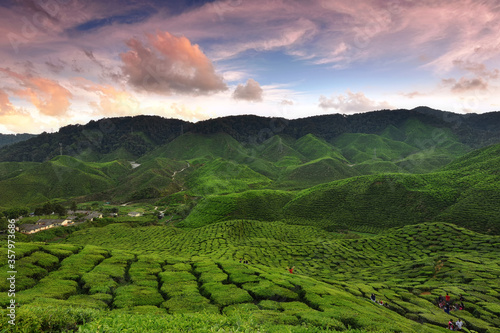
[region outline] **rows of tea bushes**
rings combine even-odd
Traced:
[[[180,230],[170,227],[146,227],[128,228],[121,224],[75,232],[66,244],[24,243],[17,246],[17,299],[21,322],[32,323],[37,307],[60,309],[70,306],[87,310],[66,316],[78,324],[91,320],[107,328],[111,317],[123,329],[143,319],[134,316],[145,315],[172,316],[178,325],[187,325],[177,315],[191,313],[195,316],[207,316],[207,323],[214,323],[214,317],[231,324],[235,315],[246,328],[267,324],[298,329],[302,326],[317,329],[378,331],[431,332],[445,326],[449,319],[462,319],[469,329],[482,333],[499,332],[500,276],[500,237],[481,234],[447,223],[427,223],[395,229],[372,237],[346,238],[309,226],[290,226],[283,223],[239,220],[219,223],[192,230]],[[437,306],[437,297],[450,293],[455,305],[461,293],[465,309],[451,311],[449,315]],[[4,309],[8,302],[6,283],[2,281],[0,303]],[[49,317],[41,316],[37,325],[56,325]],[[373,293],[389,307],[370,302],[369,296]],[[148,318],[157,325],[171,327],[160,318]],[[8,268],[3,264],[0,271],[5,281]],[[103,311],[102,316],[87,314],[96,309]],[[82,327],[97,329],[92,322]],[[285,268],[293,266],[294,275]],[[130,318],[126,323],[117,318]],[[66,322],[59,327],[72,327]],[[5,258],[7,249],[1,249]]]
[[[155,255],[135,255],[120,251],[108,251],[89,246],[62,260],[59,268],[50,272],[49,276],[57,276],[50,285],[45,278],[40,279],[33,287],[19,292],[16,299],[19,303],[17,307],[19,328],[33,329],[37,327],[48,331],[71,328],[75,325],[90,322],[83,327],[88,330],[111,326],[103,331],[118,331],[143,320],[151,320],[164,329],[178,325],[192,328],[189,315],[182,321],[174,315],[193,313],[208,317],[207,325],[214,325],[213,318],[232,321],[234,317],[245,318],[240,324],[249,328],[261,325],[272,325],[277,332],[287,327],[324,329],[344,331],[348,328],[373,331],[384,330],[396,330],[408,332],[439,332],[438,326],[427,323],[417,325],[397,312],[373,303],[365,297],[359,297],[339,284],[328,284],[301,275],[278,272],[265,266],[207,259],[185,260]],[[92,276],[101,278],[91,286],[88,281]],[[2,317],[1,328],[7,328],[6,317]],[[39,314],[40,307],[54,317]],[[175,323],[168,323],[159,318],[173,318]],[[2,308],[7,304],[8,299],[2,298]],[[68,267],[72,267],[75,274],[68,274]],[[117,284],[113,285],[107,277],[112,277]],[[40,245],[38,250],[44,252],[46,246]],[[36,251],[24,257],[38,256]],[[162,316],[149,318],[143,314]],[[111,325],[108,318],[115,318]],[[101,310],[99,315],[92,310]],[[126,320],[127,315],[134,315]]]
[[[345,238],[346,235],[330,233],[316,227],[284,224],[280,222],[267,222],[239,220],[212,224],[196,229],[181,229],[160,226],[132,228],[122,224],[110,225],[100,228],[82,230],[73,234],[65,241],[77,244],[91,244],[108,248],[135,249],[139,251],[159,251],[188,258],[204,255],[217,259],[237,261],[242,258],[249,261],[283,269],[287,266],[295,265],[302,274],[327,277],[338,272],[345,273],[354,269],[385,264],[399,263],[403,260],[421,260],[455,252],[460,253],[476,252],[486,256],[490,253],[497,253],[500,247],[500,238],[496,236],[486,236],[448,223],[430,223],[408,226],[388,231],[373,237]]]

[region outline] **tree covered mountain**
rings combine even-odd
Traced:
[[[29,161],[40,162],[49,160],[61,153],[88,161],[107,161],[119,158],[127,158],[136,159],[186,133],[201,134],[209,134],[226,133],[240,143],[249,146],[262,143],[274,135],[280,135],[298,139],[308,134],[312,134],[321,139],[329,142],[346,133],[383,134],[386,138],[399,141],[410,140],[397,131],[412,118],[434,129],[424,135],[414,137],[412,143],[421,149],[439,144],[443,134],[456,136],[457,141],[472,148],[478,148],[500,142],[500,112],[462,115],[421,107],[410,110],[386,110],[350,115],[335,114],[292,120],[281,118],[269,118],[254,116],[234,116],[212,119],[195,123],[172,119],[167,119],[156,116],[145,116],[110,118],[92,121],[85,125],[71,125],[63,127],[56,133],[43,133],[33,138],[0,149],[0,161]]]
[[[424,108],[411,110],[383,111],[348,116],[334,115],[291,120],[246,116],[220,118],[192,124],[184,121],[145,116],[105,119],[87,124],[67,126],[52,134],[42,134],[29,140],[5,147],[0,152],[0,176],[1,208],[24,206],[32,207],[54,199],[82,202],[92,200],[119,203],[144,200],[168,206],[172,215],[178,216],[180,226],[194,227],[234,218],[265,220],[286,220],[292,223],[312,224],[329,230],[373,228],[377,230],[425,221],[449,221],[483,232],[500,233],[498,225],[498,162],[498,144],[479,149],[474,148],[498,141],[500,113],[462,116]]]
[[[145,320],[141,313],[157,313],[155,331],[178,331],[190,326],[196,317],[205,331],[207,324],[218,328],[226,320],[233,329],[288,331],[290,327],[318,331],[442,332],[450,316],[460,316],[472,332],[498,332],[498,303],[500,288],[499,236],[500,232],[499,113],[466,116],[422,108],[413,110],[383,111],[350,116],[336,115],[290,120],[246,116],[222,118],[193,123],[146,116],[109,119],[62,128],[58,133],[45,134],[0,150],[0,209],[4,215],[32,211],[37,207],[76,204],[123,210],[148,207],[148,213],[162,211],[163,221],[152,215],[138,218],[126,216],[42,231],[34,235],[16,235],[17,298],[28,317],[54,331],[51,318],[57,318],[62,331],[81,323],[89,331],[99,330],[111,320],[116,325],[143,332]],[[465,295],[465,308],[448,315],[435,304],[439,294]],[[6,270],[0,289],[7,291],[10,284]],[[4,308],[11,302],[6,292],[0,301]],[[373,293],[386,307],[368,300]],[[17,238],[34,241],[20,244]]]
[[[35,137],[36,136],[32,134],[28,134],[24,133],[25,134],[0,134],[0,147],[1,147],[24,141],[29,139],[33,137]]]

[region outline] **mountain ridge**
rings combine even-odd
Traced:
[[[410,110],[385,110],[347,115],[336,114],[316,116],[290,120],[283,118],[268,118],[251,115],[231,116],[211,119],[193,123],[181,120],[164,118],[157,116],[145,116],[106,118],[83,125],[70,125],[63,127],[56,133],[44,133],[24,141],[0,148],[0,162],[43,161],[48,160],[60,154],[61,148],[64,155],[84,157],[89,161],[97,161],[121,148],[128,156],[138,158],[186,133],[203,134],[226,133],[242,144],[249,146],[261,143],[277,134],[289,136],[297,139],[310,133],[327,142],[345,133],[381,134],[390,126],[398,127],[413,117],[426,125],[447,130],[457,136],[460,142],[474,148],[480,148],[500,141],[500,129],[494,125],[500,123],[500,112],[493,112],[482,114],[468,114],[464,115],[422,107]],[[422,142],[422,145],[432,145],[439,141],[440,132],[436,130],[433,136]]]

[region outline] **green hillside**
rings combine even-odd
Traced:
[[[71,157],[65,156],[59,156],[50,161],[41,163],[33,164],[8,178],[0,181],[0,186],[4,196],[2,202],[3,206],[40,203],[55,198],[68,198],[106,191],[116,186],[116,181],[122,177],[128,170],[127,163],[118,161],[106,163],[86,163]]]
[[[239,142],[227,134],[223,133],[219,133],[211,135],[206,135],[187,133],[178,137],[172,141],[162,146],[148,154],[148,156],[143,157],[142,160],[148,159],[153,156],[158,157],[163,157],[181,160],[186,160],[209,156],[216,158],[225,158],[240,161],[246,156],[246,152]]]
[[[271,180],[264,176],[254,171],[245,165],[240,164],[219,158],[218,159],[210,160],[198,166],[198,168],[190,173],[186,180],[186,184],[192,193],[199,195],[224,194],[259,188],[263,187],[269,184]]]
[[[485,171],[492,170],[496,168],[500,165],[500,145],[497,144],[473,151],[454,161],[445,167],[444,170],[451,170],[460,171],[463,173],[471,173],[479,171]]]
[[[39,331],[67,329],[81,324],[83,332],[104,329],[109,333],[127,329],[135,332],[191,329],[200,332],[224,326],[227,330],[290,332],[315,331],[376,332],[444,332],[448,319],[462,318],[468,329],[483,333],[498,332],[499,319],[498,306],[500,291],[500,239],[496,236],[482,235],[450,224],[429,223],[395,229],[374,237],[349,239],[308,226],[289,226],[284,223],[241,221],[219,223],[185,231],[170,227],[131,227],[121,224],[83,230],[75,233],[62,244],[45,245],[40,243],[18,244],[18,289],[16,299],[22,305],[18,309],[18,328],[38,327]],[[448,292],[455,301],[463,294],[465,310],[455,310],[446,315],[436,304],[437,297]],[[382,306],[368,300],[372,293],[389,306]],[[3,313],[9,299],[4,292],[0,298]],[[7,327],[7,316],[2,316],[1,328]],[[0,288],[5,291],[8,286],[4,277]],[[287,267],[295,266],[294,275],[286,271]],[[240,259],[247,260],[250,264],[240,263]]]
[[[357,177],[321,185],[301,192],[284,208],[286,217],[297,223],[314,223],[330,230],[348,229],[357,230],[365,226],[369,226],[382,229],[427,221],[431,220],[447,207],[454,203],[457,194],[450,188],[433,189],[425,180],[415,175],[390,174],[386,175],[380,175]]]
[[[341,149],[342,153],[347,159],[353,163],[360,163],[370,159],[375,160],[392,161],[401,159],[416,151],[416,148],[403,142],[395,141],[373,134],[347,133],[337,138],[333,143],[337,147]]]
[[[110,217],[69,227],[59,227],[29,235],[16,233],[16,332],[380,332],[445,332],[448,320],[462,318],[468,333],[500,333],[500,143],[472,151],[490,131],[494,143],[498,133],[483,124],[492,122],[500,113],[487,118],[471,115],[459,130],[440,118],[438,111],[421,108],[347,116],[335,115],[292,120],[277,128],[273,120],[251,116],[219,118],[194,124],[155,117],[131,117],[62,128],[58,134],[44,134],[28,140],[41,148],[32,152],[25,141],[0,150],[0,220],[3,230],[12,211],[33,210],[49,201],[68,205],[75,201],[80,208],[119,212],[119,217]],[[0,233],[0,278],[1,332],[12,331],[6,315],[9,298],[8,233]],[[445,313],[437,304],[438,297],[449,292],[455,305],[462,294],[464,309]],[[146,214],[135,219],[126,215],[133,210]],[[22,218],[18,223],[33,223],[41,217]],[[386,306],[368,300],[372,293]],[[68,155],[58,156],[60,142]],[[116,126],[103,134],[104,124]]]
[[[85,199],[125,202],[132,200],[158,199],[180,191],[188,191],[194,196],[214,194],[224,194],[262,188],[298,190],[333,181],[361,175],[373,175],[383,173],[422,173],[438,169],[469,149],[456,141],[456,137],[450,132],[410,119],[399,129],[391,125],[382,134],[345,133],[333,140],[333,145],[310,133],[297,139],[286,135],[275,135],[265,141],[241,143],[226,133],[204,134],[187,132],[136,159],[130,151],[122,147],[107,153],[101,153],[91,148],[80,150],[79,159],[68,156],[58,156],[49,161],[41,162],[4,162],[0,164],[0,190],[8,194],[7,199],[2,202],[2,206],[35,204],[52,199],[67,200],[74,197]],[[435,146],[419,148],[410,145],[432,134],[439,139]],[[130,139],[137,138],[149,146],[153,145],[152,139],[139,132],[132,132]],[[172,174],[182,170],[177,179],[172,180]],[[129,162],[141,165],[134,169]],[[404,142],[387,138],[401,139],[404,133]],[[88,137],[92,137],[91,132],[85,132]],[[14,193],[15,186],[21,189]]]
[[[263,142],[257,149],[257,155],[261,158],[269,161],[274,162],[279,166],[285,166],[299,164],[306,161],[307,158],[295,150],[289,145],[289,141],[282,137],[277,135],[276,135]]]
[[[312,134],[308,134],[298,139],[294,144],[294,148],[300,153],[305,156],[310,160],[314,160],[325,157],[330,157],[338,159],[342,161],[347,161],[337,148],[329,144],[325,141],[318,138]]]
[[[15,177],[22,173],[22,172],[32,168],[38,165],[38,163],[34,162],[3,162],[1,163],[0,164],[0,181],[3,180]]]
[[[365,226],[384,228],[428,221],[449,221],[478,231],[496,233],[500,231],[498,221],[500,196],[498,168],[498,145],[476,152],[470,153],[441,171],[422,175],[394,174],[377,175],[356,177],[316,186],[298,193],[296,197],[284,207],[285,215],[295,223],[311,223],[322,226],[330,230],[345,229],[356,230]]]
[[[398,164],[389,161],[371,160],[366,161],[351,166],[360,174],[365,175],[385,173],[406,173],[408,169],[399,167]]]
[[[393,125],[388,125],[380,135],[385,138],[396,141],[400,141],[404,142],[406,138],[406,135],[404,131],[398,128]]]
[[[283,208],[286,203],[292,199],[296,195],[292,192],[272,190],[251,190],[240,193],[236,193],[225,195],[220,195],[208,196],[202,199],[194,208],[185,220],[177,224],[178,227],[198,227],[221,221],[235,219],[247,219],[263,221],[275,221],[284,219]]]
[[[345,133],[336,138],[333,143],[351,163],[363,174],[372,174],[388,172],[424,173],[437,170],[470,151],[469,147],[461,143],[456,135],[448,128],[441,128],[425,124],[418,120],[410,118],[399,129],[393,125],[388,126],[380,135],[360,133]]]
[[[173,179],[173,174],[187,167],[187,163],[182,161],[176,161],[165,158],[155,158],[147,160],[139,161],[142,163],[128,172],[127,174],[112,191],[112,195],[113,200],[124,201],[147,199],[156,198],[178,192],[182,189],[183,183],[179,178]]]
[[[276,183],[276,186],[296,188],[306,188],[315,185],[335,180],[347,178],[359,175],[359,173],[345,162],[340,160],[329,157],[324,157],[298,165],[288,167],[282,172],[280,177]]]

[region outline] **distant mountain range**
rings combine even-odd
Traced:
[[[440,141],[440,135],[453,135],[457,142],[472,148],[478,148],[500,142],[500,112],[461,115],[423,107],[410,110],[377,111],[350,115],[335,114],[292,120],[251,116],[234,116],[212,119],[195,123],[172,119],[167,119],[155,116],[145,116],[110,118],[92,121],[85,125],[71,125],[63,127],[56,133],[43,133],[29,139],[27,135],[15,136],[16,141],[23,141],[0,148],[0,161],[20,161],[43,162],[61,154],[75,157],[87,161],[106,161],[121,157],[131,159],[136,159],[184,134],[210,134],[225,133],[243,145],[260,144],[275,135],[296,139],[311,134],[328,143],[346,133],[360,133],[381,135],[388,139],[400,141],[406,140],[398,130],[411,119],[417,120],[424,125],[436,129],[431,134],[411,143],[421,149]],[[10,137],[12,143],[13,137],[1,136],[2,141],[7,141]]]
[[[231,219],[246,219],[314,225],[330,230],[343,229],[377,231],[392,227],[428,221],[443,221],[455,223],[482,232],[499,233],[500,181],[498,171],[500,151],[500,113],[460,115],[424,108],[411,110],[380,111],[347,116],[332,115],[293,120],[247,116],[224,117],[196,123],[146,116],[105,119],[84,125],[71,125],[60,129],[58,133],[42,134],[0,149],[0,208],[25,205],[31,207],[50,200],[85,202],[95,200],[117,203],[133,201],[147,201],[163,207],[179,226],[196,227]]]
[[[0,147],[1,147],[19,142],[25,141],[36,136],[37,135],[29,134],[0,134]]]

